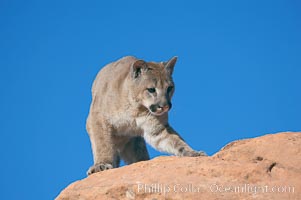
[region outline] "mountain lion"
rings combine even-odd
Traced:
[[[167,62],[156,63],[143,61],[131,56],[127,56],[115,62],[109,64],[100,70],[92,86],[92,101],[89,114],[86,125],[87,131],[90,137],[94,160],[94,165],[90,167],[87,173],[89,175],[93,173],[113,168],[119,167],[120,159],[123,159],[125,163],[129,164],[140,161],[149,160],[149,155],[147,150],[145,141],[158,150],[179,156],[204,156],[205,152],[197,152],[187,145],[181,137],[168,123],[168,111],[172,108],[171,100],[175,88],[172,76],[177,57],[174,57]]]

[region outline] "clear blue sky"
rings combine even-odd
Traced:
[[[269,133],[291,130],[299,131],[301,127],[301,5],[299,0],[211,1],[116,1],[18,1],[0,0],[0,97],[1,168],[1,199],[52,199],[71,182],[85,177],[85,172],[92,163],[92,156],[89,139],[85,130],[85,123],[91,98],[90,90],[93,79],[102,66],[126,55],[133,55],[146,60],[160,61],[167,60],[176,54],[179,58],[174,73],[174,77],[177,87],[170,116],[171,123],[193,148],[205,150],[211,156],[231,140],[253,137]],[[151,158],[162,154],[150,149]]]

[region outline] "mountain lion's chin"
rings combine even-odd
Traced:
[[[156,116],[160,116],[164,114],[165,113],[167,113],[165,111],[161,111],[157,112],[159,111],[155,112],[150,111],[151,114]]]

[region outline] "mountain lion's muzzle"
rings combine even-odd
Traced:
[[[150,110],[152,114],[157,115],[162,115],[162,114],[167,112],[171,109],[172,105],[169,101],[168,103],[162,104],[154,104],[149,107],[149,111]]]

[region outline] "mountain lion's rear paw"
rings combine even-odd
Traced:
[[[111,169],[114,167],[110,164],[104,163],[99,163],[101,164],[96,164],[90,167],[88,171],[87,170],[87,175],[91,175],[91,174],[106,170]]]
[[[198,153],[199,155],[197,156],[209,156],[203,151],[199,151]]]

